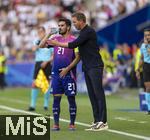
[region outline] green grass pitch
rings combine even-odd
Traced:
[[[60,126],[61,130],[58,132],[50,132],[51,136],[51,140],[132,140],[145,139],[150,140],[150,115],[146,115],[146,112],[142,112],[138,111],[139,107],[138,90],[134,89],[122,89],[117,93],[106,97],[107,101],[108,115],[108,120],[109,130],[105,131],[97,132],[87,132],[83,130],[86,128],[85,124],[90,124],[93,120],[91,107],[88,96],[85,94],[79,94],[76,96],[77,106],[78,108],[76,121],[84,124],[78,124],[76,126],[77,130],[71,133],[68,129],[68,123],[66,122],[60,121]],[[0,115],[15,114],[23,114],[19,112],[9,111],[11,110],[2,109],[1,106],[6,106],[11,108],[23,110],[27,111],[29,106],[30,96],[30,88],[9,88],[2,91],[0,91]],[[49,111],[44,111],[43,106],[43,95],[39,94],[37,102],[36,113],[47,115],[52,115],[52,96],[50,96],[50,106]],[[60,116],[62,119],[69,120],[68,105],[67,99],[64,95],[61,104],[61,114]],[[53,123],[53,121],[51,118],[51,128]]]

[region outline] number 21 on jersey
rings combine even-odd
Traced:
[[[64,48],[60,47],[58,47],[57,54],[59,54],[63,55],[64,53]]]

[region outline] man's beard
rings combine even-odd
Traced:
[[[61,32],[59,29],[59,34],[63,35],[67,33],[67,31]]]

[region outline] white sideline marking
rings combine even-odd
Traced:
[[[143,124],[148,122],[146,121],[140,121],[139,123]]]
[[[147,123],[149,122],[146,121],[136,121],[136,120],[123,117],[116,117],[113,119],[123,121],[134,122],[142,124]]]
[[[140,121],[136,121],[136,120],[123,117],[115,117],[114,119],[122,121],[126,121],[133,122],[141,124],[144,124],[148,122],[146,121],[142,121],[144,120]],[[8,99],[4,97],[1,97],[0,100],[6,101],[6,100],[13,103],[15,102],[16,103],[29,105],[30,104],[22,100],[13,99],[12,97],[12,99]],[[38,105],[36,106],[42,106],[40,105],[36,104]]]
[[[114,133],[127,136],[136,138],[146,140],[150,140],[150,137],[147,137],[143,136],[130,133],[120,131],[116,130],[108,129],[106,131],[113,133]],[[0,105],[0,108],[5,110],[9,110],[9,111],[22,113],[32,115],[38,115],[43,116],[43,114],[36,113],[22,110],[14,108],[8,107],[9,106]],[[89,124],[78,122],[76,122],[77,125],[86,126],[91,126]],[[69,123],[71,121],[64,119],[60,119],[60,121]],[[49,117],[52,119],[53,119],[53,117]]]
[[[133,119],[128,119],[128,121],[132,122],[136,121]]]
[[[124,117],[115,117],[116,120],[120,120],[124,121],[128,119]]]

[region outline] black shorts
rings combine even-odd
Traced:
[[[150,82],[150,64],[148,63],[144,63],[143,68],[143,76],[144,82]]]
[[[50,63],[48,63],[44,69],[42,69],[44,72],[47,79],[48,81],[50,79],[51,71],[51,69],[52,67]],[[36,62],[35,65],[34,70],[33,79],[36,79],[38,73],[41,68],[42,61],[38,62]]]

